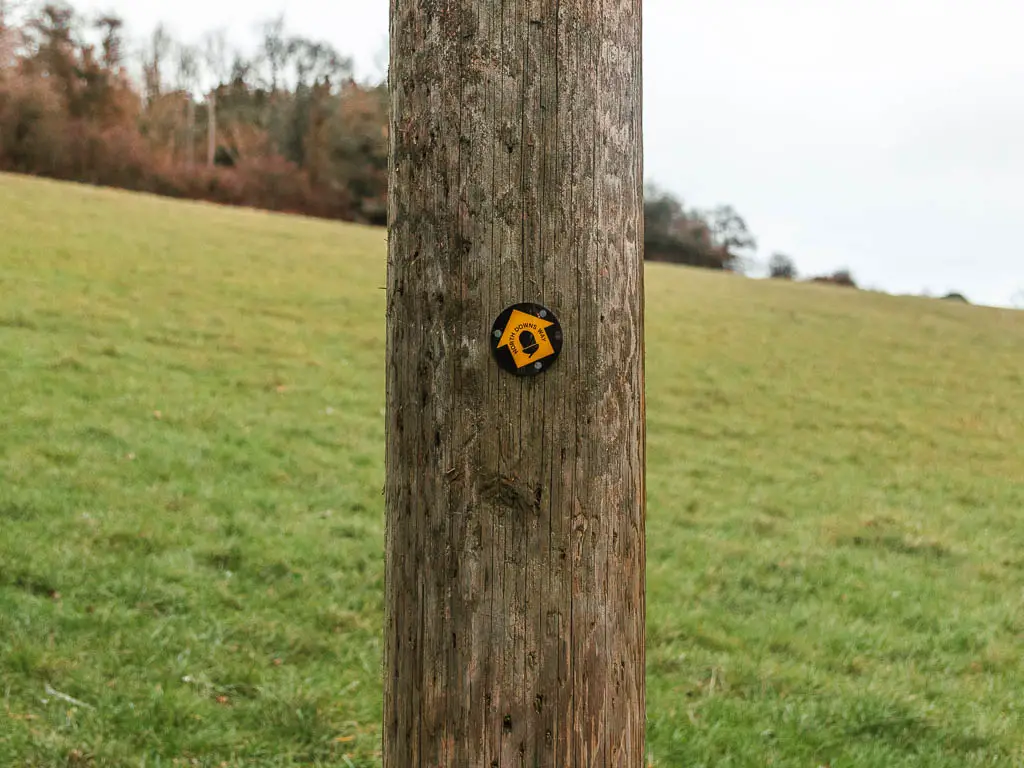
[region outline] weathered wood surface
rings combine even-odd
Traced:
[[[641,0],[391,0],[392,167],[390,188],[387,335],[387,518],[384,767],[641,767],[644,761],[645,461],[642,252]],[[515,378],[496,367],[487,348],[491,323],[506,305],[534,300],[553,308],[565,328],[565,347],[555,367],[535,379]]]

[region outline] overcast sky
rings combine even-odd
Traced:
[[[1019,235],[1024,218],[1024,56],[1019,40],[1024,24],[1024,1],[1006,0],[644,0],[646,177],[683,197],[688,206],[705,208],[729,202],[744,216],[759,241],[759,259],[779,250],[792,256],[804,274],[849,267],[861,284],[899,293],[962,291],[974,302],[1006,306],[1024,295],[1024,242]],[[75,6],[117,10],[138,37],[163,20],[179,38],[194,40],[210,28],[225,27],[240,43],[252,43],[258,23],[284,11],[290,29],[328,40],[357,60],[361,74],[370,75],[386,62],[388,0],[98,0]]]

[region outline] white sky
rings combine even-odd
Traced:
[[[644,0],[646,178],[682,196],[688,206],[706,208],[729,202],[743,215],[759,241],[761,260],[778,250],[793,256],[803,275],[848,266],[862,284],[898,293],[962,291],[974,302],[1008,306],[1024,288],[1024,243],[1017,238],[1024,215],[1024,52],[1018,39],[1024,26],[1024,3],[1014,0]],[[254,41],[257,24],[284,11],[289,29],[329,41],[357,60],[362,74],[373,74],[386,60],[388,0],[90,0],[77,7],[113,9],[128,20],[131,34],[139,37],[163,20],[179,38],[195,40],[206,30],[223,27],[242,44]]]

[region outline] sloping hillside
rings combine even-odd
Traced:
[[[0,765],[28,765],[207,765],[379,765],[382,567],[384,231],[0,176]],[[918,299],[899,299],[824,286],[777,284],[663,266],[648,266],[649,504],[649,714],[651,765],[950,766],[1024,762],[1024,605],[1024,314]]]

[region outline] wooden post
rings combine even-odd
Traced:
[[[555,768],[641,768],[645,759],[645,455],[642,242],[641,0],[391,0],[391,150],[387,319],[385,707],[383,743],[385,768],[549,766]],[[520,301],[541,303],[562,323],[561,357],[537,376],[518,376],[499,368],[494,353],[495,318]]]

